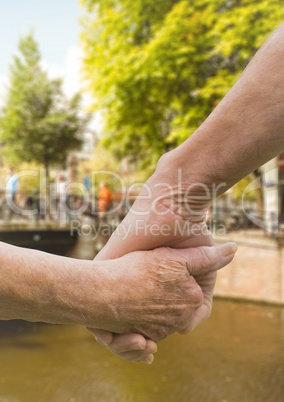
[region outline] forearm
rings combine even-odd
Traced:
[[[98,263],[87,261],[81,261],[74,259],[52,255],[38,251],[15,247],[4,243],[0,243],[0,319],[4,320],[15,319],[24,319],[30,321],[41,321],[53,323],[72,323],[89,324],[93,322],[101,323],[103,312],[105,308],[105,299],[104,295],[105,285],[101,269],[96,269],[96,275],[91,274]]]
[[[226,183],[221,191],[225,190],[262,164],[283,151],[284,147],[284,82],[283,78],[284,64],[284,25],[282,24],[267,41],[257,53],[241,77],[213,112],[190,139],[172,152],[171,158],[173,166],[183,168],[183,174],[188,176],[191,181],[196,179],[210,185],[215,184]]]

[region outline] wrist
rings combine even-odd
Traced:
[[[156,173],[160,176],[170,177],[171,182],[178,182],[180,187],[184,193],[187,192],[190,197],[200,197],[200,201],[204,202],[208,207],[214,199],[223,193],[234,184],[236,180],[234,175],[230,176],[230,171],[221,169],[222,163],[219,158],[220,154],[210,143],[205,127],[201,126],[189,139],[179,146],[161,157],[157,165]]]
[[[113,289],[107,269],[109,262],[83,261],[78,260],[62,275],[62,280],[56,282],[55,289],[56,298],[51,303],[51,307],[56,313],[55,319],[56,323],[65,324],[79,324],[87,327],[96,328],[104,328],[105,323],[111,315],[111,308],[109,307],[111,303]]]
[[[153,182],[160,183],[167,183],[164,187],[166,193],[171,193],[171,199],[174,200],[174,207],[183,210],[182,215],[189,217],[191,221],[203,221],[206,213],[215,195],[215,183],[204,171],[202,164],[195,157],[191,157],[192,150],[190,149],[187,156],[184,152],[184,150],[179,147],[162,156],[157,165],[156,171],[153,176]]]
[[[81,324],[91,326],[102,321],[103,313],[106,309],[109,293],[108,278],[103,269],[92,261],[85,261],[67,258],[44,253],[34,250],[28,250],[0,243],[1,282],[0,287],[0,319],[6,320],[15,319],[22,319],[33,322],[40,321],[57,324]]]

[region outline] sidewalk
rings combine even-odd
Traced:
[[[231,232],[223,236],[215,236],[214,239],[217,244],[227,241],[235,241],[238,245],[238,250],[234,259],[228,266],[219,271],[214,295],[229,298],[240,299],[284,305],[284,247],[276,240],[270,237],[268,233],[260,230],[247,230],[245,231]]]
[[[230,241],[234,241],[240,245],[249,245],[253,247],[262,248],[271,248],[273,249],[278,248],[278,241],[269,233],[263,230],[259,229],[249,229],[247,230],[241,230],[228,232],[226,235],[222,236],[219,235],[213,236],[216,243]]]

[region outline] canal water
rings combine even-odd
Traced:
[[[160,343],[154,362],[151,366],[123,361],[101,347],[85,329],[79,326],[63,326],[18,322],[0,322],[0,402],[190,402],[284,402],[284,308],[216,300],[211,318],[191,334],[184,336],[176,334]]]

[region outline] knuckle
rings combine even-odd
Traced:
[[[196,308],[201,306],[204,300],[204,298],[203,293],[200,287],[196,284],[195,280],[192,280],[187,288],[187,291],[185,297],[186,297],[188,309],[192,310],[192,308]]]
[[[218,258],[214,249],[210,247],[202,247],[200,250],[200,261],[201,261],[203,266],[209,268],[213,266],[217,263],[218,259]]]
[[[204,266],[209,266],[211,263],[211,259],[208,254],[209,254],[207,248],[203,247],[201,248],[200,249],[200,260]]]
[[[193,276],[191,276],[185,281],[184,282],[182,288],[181,286],[182,292],[181,296],[183,300],[186,300],[187,305],[193,307],[197,304],[202,304],[203,300],[203,293],[201,288],[198,284]]]
[[[168,326],[166,327],[160,327],[159,330],[155,331],[155,334],[150,338],[155,342],[157,342],[162,340],[168,337],[170,334],[174,332],[174,330],[170,331]]]
[[[176,320],[175,326],[175,330],[179,331],[183,329],[184,329],[188,322],[190,317],[191,313],[188,308],[185,308],[182,313]]]
[[[164,169],[166,167],[164,166],[168,166],[170,156],[170,152],[167,152],[165,153],[161,156],[160,157],[158,161],[156,166],[156,170],[160,169]]]

